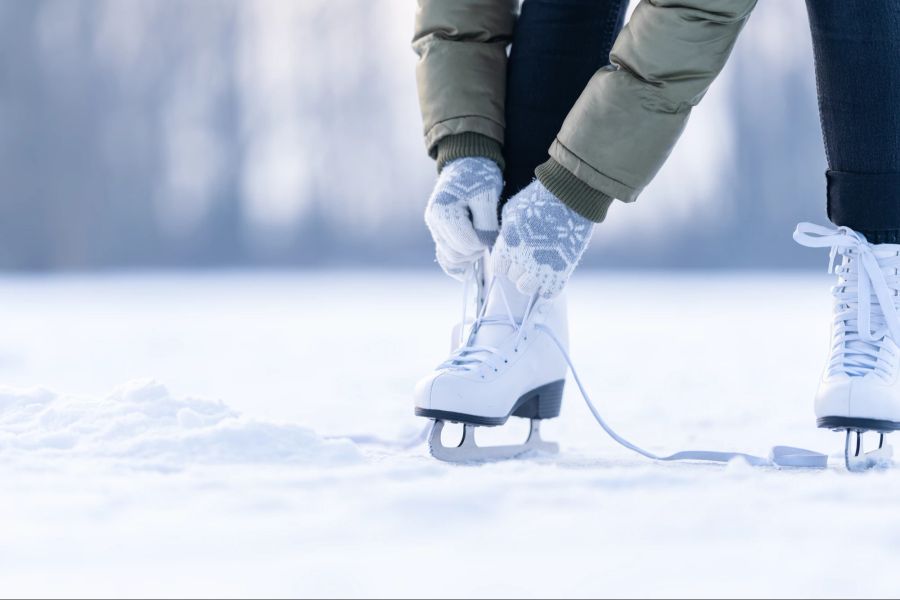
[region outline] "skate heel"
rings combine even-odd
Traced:
[[[522,396],[517,403],[517,408],[513,411],[512,416],[534,419],[548,419],[557,417],[560,415],[565,379],[546,384],[531,391]]]

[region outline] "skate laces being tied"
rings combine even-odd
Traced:
[[[847,227],[830,228],[802,222],[797,226],[793,238],[801,245],[814,248],[831,247],[828,272],[839,275],[838,283],[832,289],[835,305],[833,342],[828,370],[829,375],[863,376],[873,372],[882,377],[890,377],[892,362],[885,358],[893,359],[895,351],[884,341],[889,335],[896,345],[900,340],[900,316],[897,309],[900,292],[900,253],[896,250],[877,250],[860,234]],[[840,264],[835,264],[838,253],[844,258]]]
[[[471,277],[467,277],[464,292],[463,312],[458,341],[458,345],[449,358],[437,367],[441,370],[473,372],[485,366],[498,370],[491,364],[492,358],[500,356],[501,350],[493,346],[475,344],[478,332],[485,327],[503,327],[511,329],[510,335],[516,335],[515,346],[517,348],[524,335],[526,323],[536,302],[536,297],[531,298],[522,317],[518,319],[514,314],[505,292],[501,286],[496,286],[506,314],[486,316],[488,304],[486,300],[495,288],[496,278],[492,279],[484,294],[485,301],[479,300],[479,311],[466,335],[465,329],[467,324],[467,307],[469,303],[469,289],[470,281],[478,276],[476,271]]]

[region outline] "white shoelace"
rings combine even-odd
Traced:
[[[567,351],[552,331],[548,328],[540,324],[535,327],[550,337],[565,359],[585,403],[594,418],[603,430],[615,441],[626,448],[649,459],[663,462],[696,461],[720,463],[728,463],[735,459],[743,459],[752,466],[768,466],[802,468],[826,468],[828,456],[814,451],[787,446],[776,446],[772,448],[768,457],[764,457],[738,452],[696,450],[680,451],[670,455],[657,455],[629,441],[617,433],[605,420],[590,397],[581,380]]]
[[[812,248],[830,247],[829,272],[839,275],[839,281],[832,291],[835,301],[835,332],[830,362],[828,367],[829,375],[844,374],[851,376],[863,376],[872,371],[885,377],[890,375],[891,362],[885,359],[884,353],[893,359],[893,348],[883,343],[887,335],[900,344],[900,316],[897,309],[900,291],[900,254],[887,253],[879,257],[873,248],[862,235],[846,227],[828,228],[809,223],[800,223],[792,236],[800,244]],[[845,257],[843,263],[835,266],[835,260],[838,253]]]

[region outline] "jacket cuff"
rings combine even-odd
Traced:
[[[502,172],[505,167],[501,144],[492,138],[474,132],[466,132],[445,137],[438,142],[437,151],[437,168],[439,173],[447,163],[455,159],[471,157],[484,157],[496,162]]]
[[[605,218],[609,207],[614,198],[590,186],[579,179],[554,159],[550,159],[536,168],[535,173],[537,178],[552,194],[558,198],[568,207],[580,215],[596,223],[602,222]]]

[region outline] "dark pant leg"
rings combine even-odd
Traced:
[[[900,0],[807,0],[815,56],[820,112],[827,157],[828,216],[834,224],[848,227],[863,233],[871,243],[900,243]]]
[[[506,163],[504,201],[534,180],[534,168],[547,160],[549,148],[573,105],[594,73],[608,63],[611,47],[623,24],[628,0],[525,0],[516,26],[508,64],[506,99],[506,125],[504,151]]]

